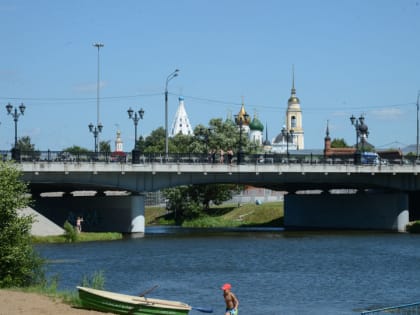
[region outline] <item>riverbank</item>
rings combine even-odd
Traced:
[[[60,299],[46,296],[41,294],[10,290],[0,290],[0,315],[54,315],[58,314],[63,315],[93,315],[106,314],[104,313],[81,309],[73,307],[65,303]]]

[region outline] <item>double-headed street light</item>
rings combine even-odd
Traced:
[[[170,74],[169,74],[166,80],[165,89],[165,155],[167,158],[168,154],[168,85],[169,81],[178,76],[180,70],[178,69],[177,69]]]
[[[351,124],[355,127],[356,139],[354,163],[356,164],[360,164],[361,162],[361,156],[364,150],[364,144],[369,133],[368,131],[368,127],[364,122],[365,118],[362,114],[359,118],[356,118],[353,114],[350,118]],[[359,150],[359,139],[360,137],[361,146],[361,150]]]
[[[134,112],[134,110],[130,108],[127,111],[129,118],[133,120],[135,128],[134,147],[133,151],[134,150],[136,150],[138,145],[137,144],[137,129],[138,123],[140,119],[143,119],[144,114],[144,110],[141,108],[138,112]]]
[[[294,131],[293,129],[287,130],[284,126],[281,131],[284,140],[285,138],[286,140],[286,150],[287,162],[289,162],[289,145],[290,139],[293,144]]]
[[[104,44],[102,43],[94,43],[93,46],[97,48],[97,124],[98,128],[100,124],[100,48],[104,47]],[[98,138],[98,143],[99,141],[99,136],[100,130],[97,136]],[[96,151],[96,147],[95,145],[95,149]]]
[[[12,150],[12,158],[15,160],[19,160],[20,154],[19,155],[17,136],[17,125],[20,115],[24,115],[24,113],[26,108],[24,104],[22,102],[21,104],[18,108],[14,107],[9,103],[6,106],[7,113],[12,116],[15,124],[15,137],[14,146]]]
[[[102,132],[103,126],[100,122],[97,126],[94,126],[91,122],[88,126],[91,133],[93,133],[94,139],[94,145],[95,145],[94,149],[95,153],[98,153],[98,137],[101,132]]]
[[[242,136],[243,126],[244,124],[249,122],[249,116],[246,112],[244,115],[235,115],[235,121],[237,125],[239,125],[240,130],[239,141],[239,146],[237,156],[237,164],[239,165],[242,163],[243,159],[243,155],[242,140]]]

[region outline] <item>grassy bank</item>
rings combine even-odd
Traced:
[[[82,232],[78,233],[75,242],[101,241],[105,241],[122,239],[123,237],[121,233],[113,232]],[[63,243],[68,242],[68,238],[64,235],[50,236],[32,236],[32,243]]]
[[[212,207],[207,216],[191,221],[187,221],[183,223],[184,227],[248,227],[254,226],[275,227],[279,227],[283,225],[283,217],[284,213],[283,206],[283,202],[271,202],[258,205],[252,203],[244,204],[239,206],[236,204],[227,204]],[[146,225],[170,225],[174,224],[173,220],[167,220],[167,211],[161,207],[146,207],[145,214],[145,219]]]
[[[252,203],[240,205],[234,204],[227,204],[212,207],[207,215],[198,219],[191,221],[187,221],[183,223],[183,227],[200,227],[204,228],[213,227],[254,227],[258,226],[265,227],[279,227],[283,225],[283,202],[271,202],[258,205]],[[169,218],[168,214],[165,208],[161,207],[146,207],[145,212],[145,222],[146,226],[157,225],[175,225],[174,220]],[[101,241],[116,240],[124,238],[121,233],[108,232],[104,233],[88,232],[76,233],[74,242]],[[69,242],[69,237],[64,234],[57,236],[32,236],[32,243],[62,243]]]

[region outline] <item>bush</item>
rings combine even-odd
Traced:
[[[33,220],[33,216],[25,216],[19,213],[18,210],[27,207],[30,201],[27,197],[27,184],[20,180],[21,174],[12,162],[0,162],[0,287],[22,287],[39,284],[44,278],[43,261],[34,250],[31,244],[31,238],[30,231]]]
[[[85,287],[89,287],[95,289],[102,290],[104,289],[105,279],[103,272],[104,271],[98,271],[94,273],[93,276],[89,277],[85,275],[82,280],[81,286]]]
[[[411,233],[420,233],[420,221],[417,221],[411,224],[407,225],[407,231]]]
[[[66,220],[63,227],[65,231],[64,234],[64,236],[67,242],[76,242],[78,238],[78,234],[77,229]]]

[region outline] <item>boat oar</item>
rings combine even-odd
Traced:
[[[153,286],[152,288],[150,288],[139,294],[139,297],[143,297],[147,294],[154,290],[158,287],[160,286],[158,285]]]
[[[194,310],[196,310],[200,312],[207,313],[213,313],[213,309],[209,308],[197,307],[190,307]]]

